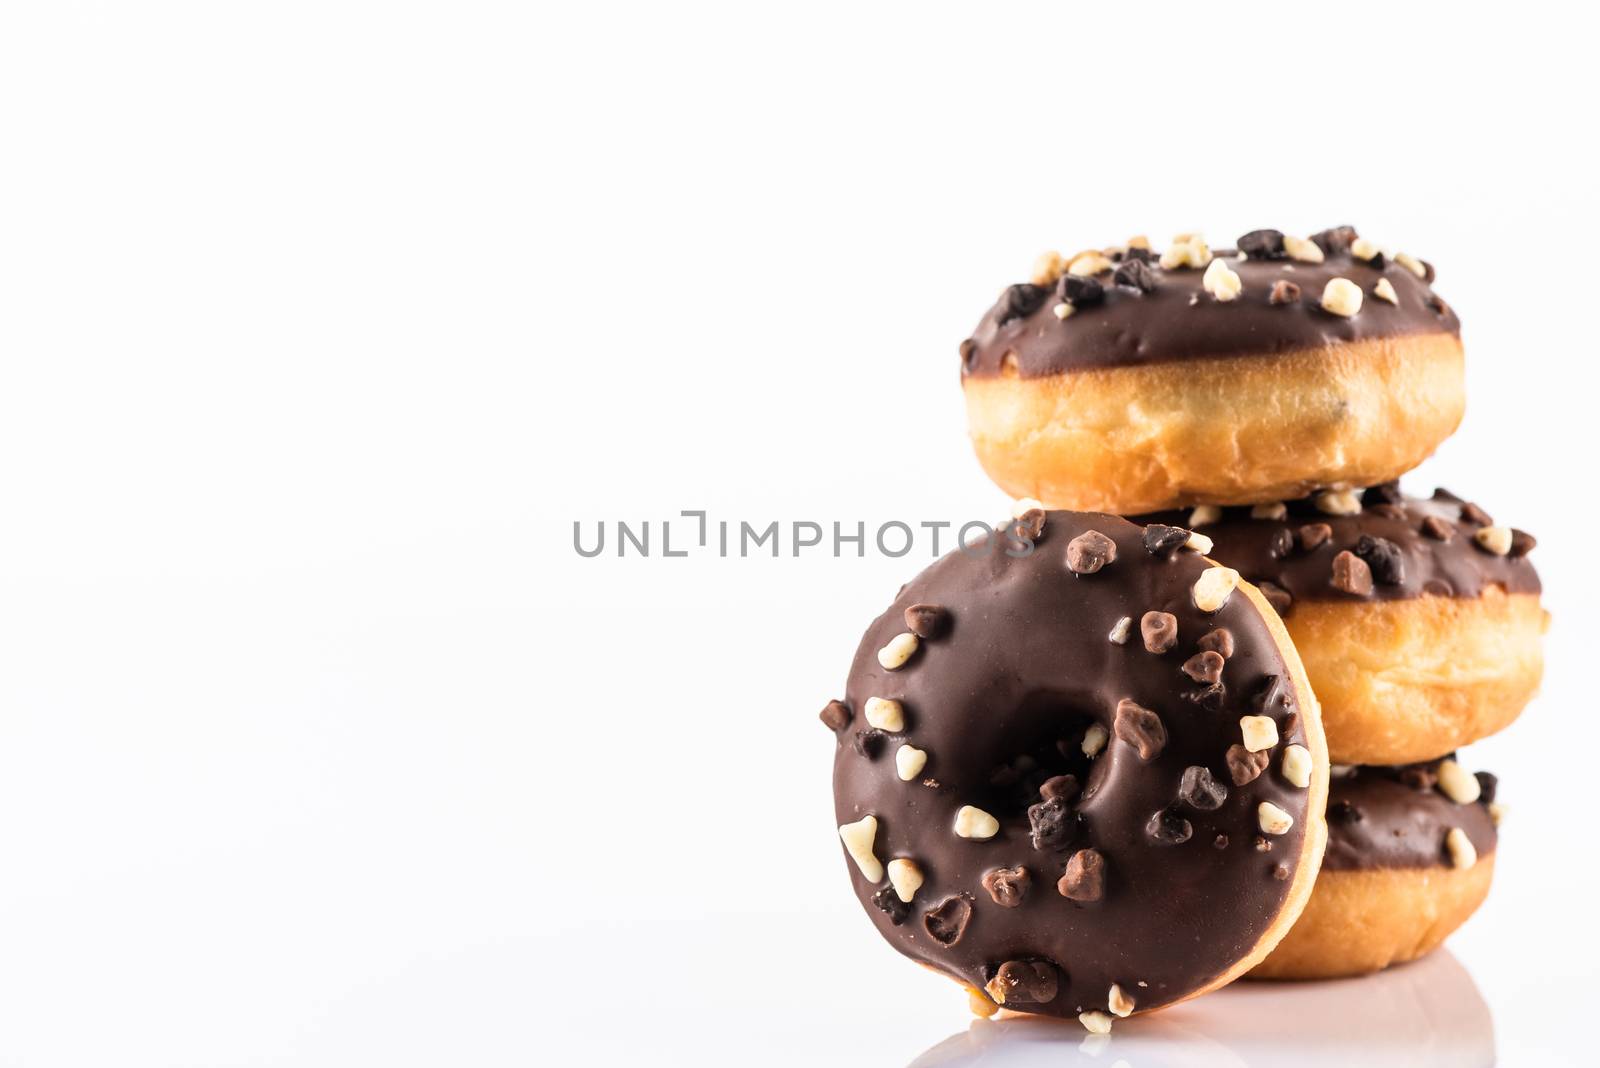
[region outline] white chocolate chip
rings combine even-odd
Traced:
[[[1113,268],[1113,263],[1103,254],[1097,251],[1088,251],[1080,254],[1074,258],[1067,269],[1067,273],[1076,276],[1091,276],[1109,271]]]
[[[1230,302],[1236,299],[1242,291],[1242,282],[1239,275],[1226,265],[1225,260],[1214,259],[1207,268],[1202,279],[1202,287],[1219,302]]]
[[[1363,292],[1357,284],[1342,276],[1328,280],[1321,298],[1321,307],[1328,312],[1343,317],[1355,316],[1361,309],[1363,298]]]
[[[1294,822],[1292,816],[1284,810],[1271,802],[1261,802],[1258,806],[1258,824],[1263,833],[1271,835],[1281,835],[1285,833],[1292,827]]]
[[[1181,234],[1175,236],[1172,244],[1161,256],[1159,260],[1160,266],[1168,270],[1186,266],[1197,268],[1206,267],[1212,260],[1212,254],[1200,234]]]
[[[1379,298],[1393,305],[1399,305],[1398,296],[1388,278],[1380,278],[1374,286],[1374,294]]]
[[[1310,751],[1302,745],[1292,744],[1285,748],[1281,768],[1284,779],[1296,787],[1304,789],[1309,787],[1313,768],[1313,763]]]
[[[896,670],[905,664],[918,648],[919,642],[915,634],[908,631],[900,634],[894,638],[878,652],[877,659],[881,666],[887,670]]]
[[[1509,528],[1501,526],[1490,526],[1477,529],[1473,535],[1475,541],[1482,547],[1497,556],[1504,556],[1510,551],[1512,544],[1512,533]]]
[[[1367,238],[1358,237],[1351,243],[1350,251],[1353,258],[1363,261],[1369,261],[1382,254],[1382,248]]]
[[[1111,1013],[1120,1018],[1126,1018],[1131,1014],[1135,1006],[1133,999],[1129,998],[1118,984],[1113,983],[1110,988],[1108,1002]]]
[[[925,766],[927,761],[927,752],[907,744],[902,744],[896,752],[895,760],[897,775],[903,781],[912,781],[918,776]]]
[[[1506,813],[1506,808],[1501,802],[1491,802],[1488,806],[1489,813],[1493,823],[1498,829]]]
[[[1460,869],[1469,869],[1477,863],[1477,852],[1471,841],[1461,828],[1452,828],[1446,836],[1445,843],[1453,867]]]
[[[1041,502],[1032,498],[1024,497],[1014,500],[1012,507],[1012,518],[1019,518],[1028,512],[1034,510],[1044,510]]]
[[[1064,320],[1075,313],[1076,307],[1072,304],[1065,302],[1059,302],[1053,306],[1052,313],[1060,320]]]
[[[1340,516],[1359,515],[1362,509],[1360,498],[1351,490],[1329,490],[1318,494],[1314,499],[1315,509],[1325,514]]]
[[[1269,750],[1278,744],[1279,736],[1276,723],[1269,717],[1260,715],[1251,715],[1240,718],[1241,735],[1246,750],[1252,753]]]
[[[993,816],[981,809],[971,806],[962,806],[958,811],[954,825],[955,833],[960,837],[972,839],[990,839],[999,831],[999,823]]]
[[[884,867],[874,854],[873,849],[877,828],[877,819],[869,814],[858,821],[840,826],[839,834],[849,854],[855,862],[864,878],[871,883],[878,883],[884,876]]]
[[[1202,505],[1193,509],[1188,518],[1188,526],[1192,528],[1204,525],[1213,524],[1221,520],[1223,514],[1221,508],[1213,505]]]
[[[1252,519],[1275,520],[1281,520],[1287,517],[1287,508],[1283,501],[1262,503],[1252,506],[1250,514]]]
[[[1426,267],[1416,258],[1405,252],[1397,252],[1394,258],[1397,263],[1413,273],[1416,277],[1426,279]]]
[[[1126,644],[1130,636],[1133,620],[1131,616],[1124,616],[1114,625],[1108,636],[1110,642],[1119,645]]]
[[[1240,576],[1236,570],[1224,567],[1214,566],[1206,570],[1195,583],[1193,589],[1193,599],[1195,604],[1201,611],[1210,613],[1218,611],[1225,606],[1239,582]]]
[[[888,861],[887,870],[890,883],[900,900],[907,903],[911,902],[916,892],[924,882],[923,872],[914,861],[904,858],[897,858]]]
[[[1285,253],[1292,259],[1300,262],[1318,264],[1324,262],[1324,254],[1320,246],[1309,240],[1285,234],[1284,241]]]
[[[1457,804],[1469,804],[1478,800],[1481,793],[1481,786],[1477,778],[1463,768],[1455,760],[1445,760],[1440,763],[1437,770],[1437,780],[1440,790],[1451,800]]]
[[[1091,1034],[1100,1035],[1108,1035],[1111,1031],[1113,1018],[1106,1013],[1098,1011],[1086,1011],[1079,1015],[1080,1022]]]
[[[1191,531],[1183,546],[1202,555],[1208,555],[1214,547],[1213,539],[1206,535]]]
[[[901,732],[905,726],[903,707],[899,701],[869,696],[864,707],[864,714],[870,726],[891,733]]]
[[[1087,729],[1081,747],[1084,754],[1092,759],[1105,747],[1109,737],[1108,732],[1104,726],[1098,723],[1093,723]]]
[[[1058,251],[1051,250],[1040,254],[1035,261],[1030,276],[1031,283],[1038,286],[1047,286],[1052,285],[1058,280],[1064,269],[1064,260]]]

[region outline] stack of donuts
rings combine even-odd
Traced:
[[[882,935],[901,952],[963,984],[976,1013],[1011,1011],[1077,1018],[1090,1032],[1208,991],[1239,977],[1306,978],[1364,974],[1431,951],[1481,904],[1492,880],[1499,813],[1494,775],[1464,768],[1455,751],[1512,723],[1539,685],[1546,618],[1526,532],[1499,523],[1480,504],[1444,490],[1410,497],[1397,482],[1457,428],[1464,406],[1463,355],[1456,315],[1434,292],[1431,265],[1339,227],[1305,237],[1258,229],[1215,251],[1197,234],[1039,258],[1028,281],[1009,286],[959,350],[971,437],[984,470],[1018,502],[1011,517],[917,575],[863,635],[843,695],[820,716],[837,737],[833,780],[838,830],[856,894]]]

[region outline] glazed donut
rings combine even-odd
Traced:
[[[1536,542],[1522,531],[1496,526],[1484,510],[1441,489],[1429,500],[1407,497],[1391,482],[1357,493],[1328,493],[1300,501],[1147,516],[1142,521],[1182,525],[1214,542],[1213,556],[1257,585],[1284,618],[1321,704],[1331,758],[1335,763],[1395,765],[1430,760],[1503,728],[1514,720],[1539,686],[1543,669],[1542,637],[1549,619],[1540,602],[1541,583],[1527,555]]]
[[[1432,268],[1404,253],[1391,257],[1345,226],[1302,240],[1264,229],[1239,238],[1240,249],[1211,252],[1199,238],[1183,234],[1157,259],[1140,237],[1121,247],[1064,258],[1047,252],[1030,281],[1009,287],[961,347],[962,377],[971,437],[984,470],[1008,493],[1058,507],[1137,513],[1201,503],[1232,504],[1303,496],[1316,488],[1372,485],[1397,477],[1426,458],[1458,426],[1465,402],[1459,320],[1431,290]]]
[[[1079,1018],[1091,1030],[1104,1031],[1114,1016],[1155,1009],[1220,986],[1260,961],[1291,925],[1308,895],[1322,849],[1327,762],[1315,698],[1283,626],[1254,588],[1182,544],[1155,539],[1119,516],[1033,510],[977,544],[948,554],[903,588],[893,605],[867,629],[854,660],[843,701],[829,702],[821,717],[837,734],[834,785],[836,815],[855,892],[880,932],[896,949],[967,986],[978,1007]]]
[[[1430,953],[1475,911],[1487,895],[1493,874],[1499,809],[1495,801],[1496,779],[1488,773],[1466,773],[1452,758],[1400,768],[1362,767],[1335,769],[1329,788],[1328,846],[1309,906],[1277,948],[1251,972],[1252,977],[1286,979],[1330,978],[1368,973]]]

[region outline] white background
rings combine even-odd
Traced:
[[[1005,508],[965,441],[955,348],[1004,284],[1021,279],[1036,253],[1201,228],[1220,244],[1261,225],[1305,233],[1339,223],[1432,260],[1465,325],[1471,405],[1463,428],[1407,486],[1445,484],[1536,535],[1554,624],[1545,693],[1514,728],[1471,749],[1469,764],[1499,771],[1509,808],[1494,895],[1432,971],[1349,999],[1302,997],[1286,1013],[1249,992],[1180,1009],[1198,1039],[1083,1050],[1061,1029],[1028,1047],[1061,1063],[1271,1063],[1340,1040],[1345,1060],[1393,1057],[1398,1005],[1422,1055],[1489,1013],[1503,1063],[1584,1060],[1596,982],[1595,673],[1593,30],[1573,5],[1088,5],[613,5],[10,3],[0,18],[0,841],[0,1063],[22,1065],[905,1063],[969,1025],[960,992],[880,945],[847,888],[827,787],[834,741],[814,715],[841,687],[859,633],[924,558],[579,559],[572,522],[661,520],[697,507],[730,521],[994,519]],[[1301,1045],[1262,1053],[1264,1021]]]

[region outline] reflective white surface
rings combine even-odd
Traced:
[[[1240,982],[1214,994],[1149,1016],[1117,1021],[1110,1036],[1087,1035],[1077,1023],[1026,1019],[981,1020],[936,1044],[911,1062],[911,1068],[1032,1068],[1038,1066],[1094,1065],[1115,1068],[1259,1068],[1289,1064],[1307,1068],[1361,1065],[1370,1068],[1431,1065],[1474,1068],[1496,1062],[1492,1013],[1467,970],[1446,950],[1414,963],[1361,979],[1300,983]]]

